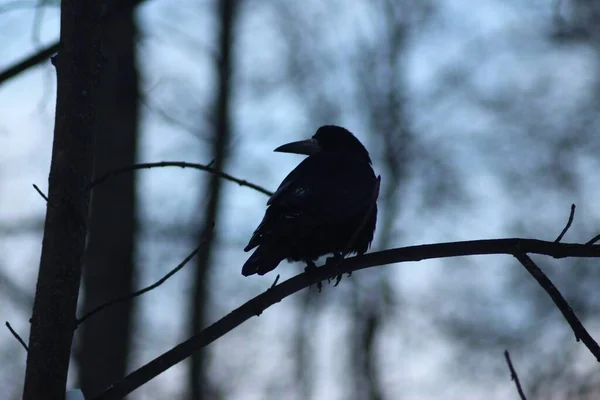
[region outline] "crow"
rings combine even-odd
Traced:
[[[308,155],[283,181],[267,203],[268,208],[262,221],[256,229],[244,251],[256,249],[243,266],[242,273],[246,277],[255,274],[263,275],[276,268],[283,259],[306,262],[307,267],[314,267],[314,260],[323,255],[330,254],[340,258],[352,253],[364,254],[373,240],[377,216],[376,202],[379,190],[379,178],[375,177],[368,151],[354,135],[343,127],[329,125],[320,127],[311,139],[285,144],[273,151]]]

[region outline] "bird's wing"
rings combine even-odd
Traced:
[[[264,238],[276,236],[278,241],[286,242],[295,237],[299,238],[309,234],[321,224],[330,224],[353,217],[369,206],[372,191],[372,187],[368,182],[376,182],[371,168],[367,164],[357,163],[344,158],[326,157],[316,154],[302,161],[283,181],[277,190],[268,201],[269,206],[261,223],[257,228],[245,249],[247,251],[261,244]],[[360,182],[366,182],[368,187],[361,188]]]
[[[269,199],[267,203],[268,207],[262,221],[254,232],[248,244],[244,250],[248,251],[262,243],[264,238],[276,236],[281,242],[285,242],[288,238],[295,234],[301,236],[303,231],[310,227],[313,223],[310,211],[311,205],[315,202],[317,197],[311,185],[310,179],[302,178],[302,172],[307,169],[311,169],[301,163],[298,167],[291,172],[284,180],[276,191]],[[302,162],[308,161],[308,158]]]

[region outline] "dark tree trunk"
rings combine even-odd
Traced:
[[[48,202],[37,287],[32,317],[23,400],[64,399],[74,330],[83,256],[87,231],[89,196],[88,184],[92,174],[94,137],[96,129],[96,94],[101,64],[100,47],[100,29],[101,1],[63,0],[61,4],[61,45],[59,54],[55,61],[57,72],[57,98],[55,128],[49,179]]]
[[[135,194],[135,174],[121,174],[94,188],[92,195],[89,240],[85,259],[83,311],[87,311],[111,299],[133,291],[136,219]],[[98,118],[95,153],[95,173],[99,174],[118,167],[135,163],[138,125],[138,74],[136,65],[135,42],[136,31],[133,12],[129,10],[121,13],[103,26],[103,42],[102,49],[104,64],[98,101]],[[125,375],[130,347],[134,301],[128,301],[107,309],[86,321],[81,327],[81,350],[79,356],[80,385],[87,396],[98,393]]]
[[[218,86],[215,102],[216,120],[213,138],[213,157],[215,161],[214,166],[217,170],[223,170],[227,160],[227,148],[230,136],[229,112],[231,101],[231,84],[233,34],[237,4],[235,0],[223,0],[218,2],[221,33],[220,31],[219,42],[220,53],[217,66],[219,71]],[[208,300],[207,292],[208,284],[208,273],[211,263],[212,251],[215,245],[213,226],[218,226],[218,220],[222,181],[217,175],[213,174],[208,178],[207,185],[202,199],[203,209],[203,224],[199,237],[199,241],[206,240],[204,250],[199,253],[195,271],[193,295],[191,310],[191,326],[192,334],[199,332],[206,324],[205,317]],[[213,396],[206,396],[212,390],[208,387],[206,368],[205,351],[199,351],[192,354],[189,381],[190,399],[201,400]]]

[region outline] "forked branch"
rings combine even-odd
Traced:
[[[310,271],[302,273],[278,285],[273,286],[233,311],[198,334],[185,341],[133,372],[121,381],[116,383],[95,399],[97,400],[120,399],[174,365],[188,357],[191,353],[204,347],[231,331],[252,317],[258,315],[272,305],[293,294],[318,282],[336,277],[337,275],[388,264],[439,258],[475,255],[498,254],[513,255],[520,260],[526,260],[528,254],[541,254],[557,258],[572,257],[587,257],[600,258],[600,245],[590,245],[559,243],[530,239],[511,238],[506,239],[469,241],[413,246],[382,251],[345,259],[339,264],[325,265]],[[595,357],[600,361],[600,348],[571,310],[569,305],[549,279],[540,270],[535,272],[536,279],[553,299],[565,317],[569,316],[566,320]]]

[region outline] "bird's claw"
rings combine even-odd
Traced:
[[[328,258],[325,265],[328,266],[339,266],[344,259],[344,257],[341,253],[337,252],[332,255],[332,256]],[[343,274],[338,274],[335,278],[335,282],[334,287],[337,287],[341,281]],[[332,278],[327,281],[331,283]],[[348,272],[349,276],[352,274]]]
[[[316,271],[317,268],[314,262],[310,261],[307,261],[306,264],[307,264],[304,270],[306,272],[304,273],[310,274]],[[320,281],[319,280],[316,284],[319,294],[322,290],[322,282]]]
[[[343,276],[343,274],[340,274],[336,276],[336,283],[335,281],[334,287],[337,287],[341,281]]]

